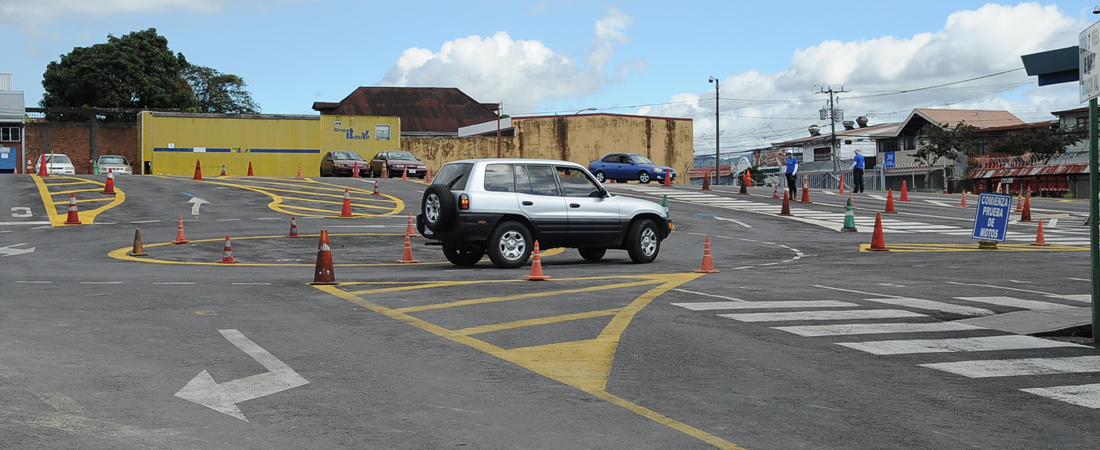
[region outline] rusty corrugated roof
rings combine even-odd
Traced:
[[[400,117],[402,132],[429,132],[456,133],[460,127],[496,120],[497,116],[494,112],[456,88],[363,86],[358,88],[331,109],[325,108],[332,103],[324,102],[316,102],[313,107],[324,115],[377,116]]]

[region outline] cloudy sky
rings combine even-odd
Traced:
[[[1007,109],[1029,122],[1053,119],[1049,112],[1080,107],[1076,85],[1040,87],[1023,72],[1019,55],[1076,45],[1079,32],[1100,18],[1090,12],[1095,5],[1076,2],[990,3],[966,0],[913,2],[889,0],[832,2],[684,1],[495,0],[392,2],[329,0],[0,0],[0,71],[13,72],[14,89],[25,91],[28,106],[36,106],[43,93],[41,78],[47,64],[65,53],[137,30],[154,28],[191,62],[242,76],[265,113],[310,115],[313,101],[339,101],[360,85],[457,87],[481,102],[502,102],[508,115],[564,115],[595,107],[597,112],[694,118],[697,153],[713,152],[715,129],[715,79],[719,80],[720,144],[724,151],[742,151],[805,135],[808,125],[824,125],[816,112],[827,104],[821,86],[844,90],[838,101],[848,119],[867,114],[873,124],[902,120],[914,108]]]

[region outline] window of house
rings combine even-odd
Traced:
[[[21,128],[15,127],[2,127],[0,130],[0,141],[7,142],[19,142],[21,135]]]
[[[376,131],[375,135],[377,140],[382,141],[386,140],[390,140],[390,125],[376,125]]]
[[[903,140],[904,150],[916,150],[916,139],[912,135],[908,137],[904,137]]]
[[[1088,117],[1086,116],[1078,116],[1080,117],[1076,117],[1076,126],[1081,127],[1089,126],[1088,125]]]
[[[813,161],[831,161],[831,155],[830,148],[826,147],[824,148],[814,148],[814,156]]]
[[[877,148],[878,152],[891,152],[898,151],[898,143],[897,139],[883,139],[877,141]]]
[[[987,138],[983,138],[978,141],[976,145],[976,149],[979,155],[989,155],[989,143]]]

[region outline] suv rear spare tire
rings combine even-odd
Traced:
[[[530,232],[525,226],[520,223],[512,221],[507,221],[498,225],[496,229],[492,232],[486,245],[487,252],[492,262],[499,268],[512,269],[517,268],[526,263],[532,251],[533,243]]]
[[[450,229],[455,223],[457,216],[456,206],[454,198],[449,189],[445,186],[437,184],[432,184],[427,187],[422,197],[421,204],[421,208],[424,219],[425,226],[434,232],[441,232]]]

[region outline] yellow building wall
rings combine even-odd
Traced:
[[[590,115],[524,118],[513,118],[516,136],[502,138],[501,157],[567,160],[585,165],[609,153],[626,152],[646,155],[656,163],[673,167],[677,172],[677,184],[688,183],[687,172],[693,165],[693,121],[684,119],[658,118],[597,114]],[[440,138],[436,137],[406,137],[402,139],[402,148],[421,158],[434,173],[445,163],[453,160],[497,157],[497,138],[493,137]]]
[[[143,112],[139,121],[142,165],[149,161],[151,174],[193,175],[198,161],[204,176],[218,176],[224,164],[227,175],[246,175],[250,162],[256,176],[296,176],[300,165],[304,176],[319,176],[319,162],[327,151],[356,150],[367,160],[377,151],[395,149],[401,133],[397,117],[343,116],[233,116]],[[375,139],[376,125],[390,125],[390,140],[380,141]]]

